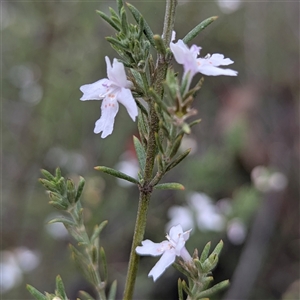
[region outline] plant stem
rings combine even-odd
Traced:
[[[149,122],[149,133],[146,156],[146,160],[144,174],[144,184],[140,188],[139,205],[132,244],[126,281],[123,298],[125,300],[131,300],[133,296],[135,282],[138,269],[139,257],[135,251],[136,247],[140,245],[142,240],[143,240],[146,226],[147,217],[147,213],[152,193],[152,186],[150,185],[153,175],[153,170],[155,161],[156,147],[155,133],[157,133],[159,129],[159,120],[154,107],[155,103],[153,100],[149,102],[150,110],[148,122]],[[167,0],[163,33],[165,43],[169,44],[171,37],[174,23],[175,9],[178,0]],[[166,62],[165,57],[160,54],[157,59],[156,74],[154,81],[153,87],[156,93],[162,97],[163,95],[163,83],[165,79],[168,65],[168,62]]]

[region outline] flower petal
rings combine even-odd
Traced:
[[[113,64],[111,67],[111,63],[108,57],[106,56],[105,58],[107,66],[107,71],[108,79],[114,83],[119,87],[124,87],[124,88],[128,87],[128,83],[125,71],[124,65],[116,59],[114,57]]]
[[[138,110],[137,105],[132,95],[130,90],[125,88],[121,88],[117,95],[117,99],[120,103],[124,105],[128,113],[133,121],[135,121],[135,119],[138,114]]]
[[[98,133],[102,132],[101,138],[104,138],[111,134],[113,130],[114,122],[115,117],[119,109],[119,107],[118,103],[115,98],[110,100],[107,96],[103,101],[102,105],[101,106],[101,119],[97,120],[95,124],[94,133]]]
[[[154,281],[158,280],[157,279],[166,269],[168,267],[175,261],[176,256],[175,251],[171,251],[173,250],[172,248],[170,251],[166,251],[159,260],[156,264],[151,270],[148,275],[148,277],[152,276]]]
[[[212,54],[208,59],[207,57],[207,61],[212,63],[214,65],[212,66],[228,65],[234,63],[231,59],[228,58],[224,59],[224,55],[217,53],[216,54]]]
[[[224,69],[216,67],[212,65],[207,64],[206,62],[204,63],[202,61],[206,59],[201,59],[197,60],[202,63],[201,64],[198,68],[198,72],[199,72],[205,75],[212,76],[226,75],[229,76],[237,76],[238,72],[234,70],[228,69]]]
[[[136,253],[138,253],[140,255],[145,255],[158,256],[165,252],[163,251],[169,250],[169,243],[168,241],[164,241],[160,243],[155,243],[150,240],[146,240],[142,241],[142,246],[140,246],[136,247]]]
[[[83,93],[83,96],[79,99],[83,101],[88,100],[100,100],[104,98],[100,96],[106,92],[106,91],[110,84],[108,79],[101,79],[91,84],[87,84],[80,87],[80,89]]]

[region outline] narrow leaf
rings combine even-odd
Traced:
[[[41,169],[41,172],[46,179],[50,181],[54,181],[55,179],[55,178],[51,173],[44,169]]]
[[[101,171],[108,174],[118,178],[123,179],[136,184],[139,184],[138,180],[135,179],[130,176],[123,173],[114,169],[103,166],[98,166],[93,168],[96,169],[94,170]]]
[[[168,190],[166,189],[175,190],[185,190],[185,188],[182,184],[178,183],[161,183],[163,184],[159,184],[154,187],[154,189],[163,190]]]
[[[108,300],[115,300],[116,296],[117,286],[117,282],[116,280],[114,281],[113,282],[110,288],[110,290],[108,296]]]
[[[103,19],[108,23],[114,28],[118,31],[120,31],[120,29],[116,23],[111,20],[109,16],[108,16],[104,13],[98,10],[96,10],[97,14],[99,14],[101,17]]]
[[[153,46],[155,47],[155,43],[153,37],[153,33],[150,27],[146,21],[144,19],[144,33],[147,38],[152,45]],[[137,23],[139,23],[141,17],[142,18],[143,18],[142,14],[138,11],[139,10],[132,5],[128,3],[126,3],[126,4],[133,16]]]
[[[137,137],[133,136],[133,140],[135,149],[139,163],[140,167],[142,171],[143,172],[144,172],[146,160],[146,154],[145,150],[140,141]]]
[[[179,300],[184,300],[183,293],[182,283],[180,277],[178,280],[178,294]]]
[[[212,242],[208,242],[205,246],[201,254],[200,258],[200,262],[202,263],[208,258],[209,250],[210,252],[211,243]]]
[[[119,16],[121,13],[121,9],[124,7],[123,2],[122,0],[117,0],[117,4]]]
[[[71,219],[64,217],[58,217],[56,218],[55,218],[49,221],[48,224],[59,223],[59,222],[65,224],[67,224],[71,226],[75,226],[76,225]]]
[[[125,36],[128,30],[128,27],[126,13],[124,7],[121,10],[121,23],[123,34],[124,32]]]
[[[94,241],[99,235],[108,222],[109,221],[103,221],[100,225],[96,225],[93,232],[91,239],[91,243],[94,243]]]
[[[101,247],[100,250],[100,256],[102,264],[101,265],[103,269],[104,273],[104,280],[107,280],[108,276],[107,265],[106,255],[103,247]]]
[[[156,144],[160,153],[164,154],[164,150],[161,142],[161,138],[157,132],[155,132],[155,138]]]
[[[79,290],[79,292],[81,299],[82,300],[95,300],[90,294],[86,292],[81,290],[80,292]]]
[[[220,241],[215,248],[212,253],[213,254],[220,255],[222,249],[224,244],[222,240],[220,240]]]
[[[178,164],[190,153],[191,149],[192,148],[190,148],[180,155],[172,162],[166,167],[166,172],[170,171],[173,168]]]
[[[198,297],[196,298],[200,298],[209,297],[214,294],[225,288],[229,286],[229,280],[225,280],[221,282],[206,290],[202,292],[197,295]]]
[[[47,300],[47,297],[40,292],[32,286],[28,284],[26,286],[27,289],[35,299],[40,300]]]
[[[180,135],[178,136],[177,136],[174,142],[170,151],[169,157],[172,158],[176,155],[181,144],[181,143],[183,136],[184,135]]]
[[[80,180],[78,186],[75,198],[75,204],[80,198],[85,184],[85,180],[84,178],[80,176]]]
[[[56,280],[56,294],[58,293],[60,297],[61,297],[65,300],[68,300],[68,298],[65,292],[65,288],[62,280],[60,276],[61,275],[57,275]]]
[[[106,37],[105,39],[110,43],[115,46],[119,49],[120,48],[124,50],[126,52],[130,51],[129,50],[128,47],[124,45],[118,40],[112,37]]]
[[[188,44],[187,43],[189,42],[194,38],[204,29],[210,24],[218,18],[217,16],[213,16],[203,21],[194,28],[182,39],[184,43]]]

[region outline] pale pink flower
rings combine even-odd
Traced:
[[[130,89],[132,86],[132,82],[127,80],[124,65],[115,58],[112,65],[107,55],[105,58],[107,66],[107,77],[109,78],[102,79],[91,84],[87,84],[80,87],[80,89],[83,93],[83,96],[79,99],[83,101],[88,100],[103,100],[101,107],[101,115],[100,119],[96,121],[94,131],[96,133],[102,132],[101,138],[104,138],[111,134],[113,130],[114,122],[115,117],[119,109],[119,105],[118,102],[124,105],[133,122],[138,114],[138,109]]]
[[[180,256],[184,261],[191,261],[192,259],[190,255],[185,247],[185,242],[188,240],[191,230],[183,232],[181,225],[178,225],[171,228],[168,235],[166,236],[167,240],[165,240],[160,243],[155,243],[149,240],[142,241],[142,246],[138,246],[135,251],[140,255],[144,255],[157,256],[162,255],[160,259],[152,269],[148,275],[149,277],[152,276],[154,281],[165,271],[168,266],[175,262],[176,256]]]

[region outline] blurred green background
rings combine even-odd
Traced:
[[[211,53],[221,53],[235,61],[231,68],[239,72],[238,77],[206,77],[194,104],[202,121],[183,143],[183,150],[192,147],[192,153],[176,170],[172,170],[164,180],[181,182],[187,189],[183,192],[175,191],[155,192],[149,211],[146,237],[156,242],[163,241],[170,217],[178,217],[175,211],[188,211],[195,217],[192,236],[186,246],[191,253],[196,246],[200,251],[210,239],[215,246],[221,238],[225,244],[215,275],[216,282],[229,278],[232,286],[214,299],[299,299],[299,2],[193,1],[179,1],[175,29],[179,39],[201,21],[216,14],[220,17],[195,39],[194,43],[202,47],[201,56]],[[117,57],[104,38],[115,33],[94,11],[101,10],[108,13],[108,6],[116,8],[114,1],[1,1],[2,101],[2,196],[1,277],[2,299],[32,299],[24,284],[29,283],[41,291],[54,292],[55,275],[61,274],[70,298],[75,300],[78,290],[85,289],[91,293],[90,287],[71,261],[68,246],[71,241],[60,226],[53,228],[46,224],[48,219],[57,213],[47,204],[48,198],[38,181],[41,167],[51,171],[60,166],[64,176],[78,180],[78,175],[84,176],[87,182],[83,198],[86,224],[91,230],[95,224],[107,219],[109,222],[102,235],[101,244],[107,251],[110,280],[118,279],[118,300],[122,295],[137,206],[138,190],[132,186],[125,186],[113,178],[93,170],[94,166],[101,165],[119,168],[128,173],[136,168],[131,135],[139,133],[122,106],[117,117],[113,134],[104,140],[93,133],[94,123],[100,116],[100,101],[80,102],[79,86],[107,77],[104,56]],[[170,267],[155,284],[146,276],[158,258],[144,257],[141,261],[134,299],[176,299],[178,273]],[[161,33],[165,6],[165,1],[131,1],[144,15],[154,33]],[[197,209],[189,202],[193,195],[207,197],[202,194],[190,193],[205,193],[210,199]]]

